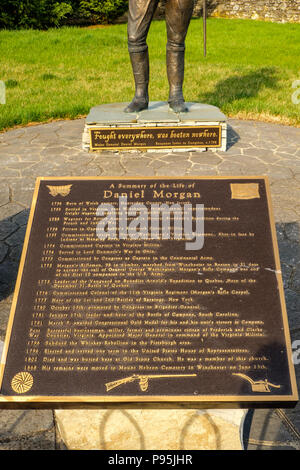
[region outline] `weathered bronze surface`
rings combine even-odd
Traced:
[[[41,406],[102,403],[145,403],[159,405],[191,404],[195,406],[291,406],[298,400],[275,230],[266,177],[122,178],[79,178],[39,178],[36,185],[6,338],[1,366],[1,406]],[[204,204],[204,247],[199,250],[187,250],[185,237],[168,239],[156,238],[127,238],[137,220],[129,214],[126,222],[129,232],[121,230],[119,196],[126,196],[129,209],[135,203],[149,212],[152,204],[176,204],[179,211],[187,204]],[[99,240],[96,231],[103,218],[97,210],[101,203],[111,204],[117,216],[118,228],[116,239]]]
[[[110,149],[134,149],[141,148],[145,149],[174,148],[182,148],[219,147],[221,144],[221,126],[199,126],[195,127],[189,126],[147,127],[127,127],[110,128],[106,127],[100,128],[90,128],[90,134],[91,150]]]
[[[125,112],[134,112],[139,111],[148,107],[149,62],[148,47],[146,41],[151,22],[159,0],[129,0],[128,27],[128,46],[135,83],[135,95],[131,103],[126,107]],[[182,89],[184,77],[184,68],[185,40],[193,10],[194,0],[167,0],[165,12],[167,35],[166,60],[167,66],[167,73],[169,85],[169,97],[168,101],[171,108],[176,112],[182,112],[186,111]]]

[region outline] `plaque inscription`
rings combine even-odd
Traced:
[[[0,404],[32,402],[43,404],[126,402],[185,403],[202,406],[211,404],[234,405],[292,406],[298,400],[274,225],[271,210],[267,179],[263,177],[135,178],[79,178],[41,178],[37,180],[2,358]],[[186,221],[183,216],[188,205],[192,206],[193,234],[197,233],[196,204],[203,204],[204,247],[193,245],[187,249]],[[154,222],[169,221],[170,233],[153,230]],[[175,230],[175,220],[182,222],[181,237]],[[108,236],[100,238],[99,233],[104,226]],[[126,213],[120,203],[125,197]]]
[[[186,148],[217,147],[221,147],[221,126],[216,125],[212,126],[206,126],[194,126],[138,127],[102,127],[90,129],[90,146],[91,150],[117,149],[136,149],[141,148],[145,149],[166,148]]]

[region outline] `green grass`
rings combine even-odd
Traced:
[[[72,118],[87,114],[92,106],[109,102],[130,101],[133,91],[133,81],[127,48],[126,24],[99,28],[66,28],[43,31],[0,31],[0,79],[6,82],[6,105],[0,105],[0,130],[18,125],[61,118]],[[279,121],[300,126],[300,105],[292,104],[293,82],[300,79],[299,55],[300,33],[300,24],[279,24],[248,20],[208,19],[208,56],[203,58],[202,33],[202,21],[194,19],[191,23],[186,42],[186,66],[184,90],[186,100],[204,102],[218,106],[229,116]],[[164,21],[152,22],[148,40],[151,64],[150,100],[166,100],[168,96],[165,62],[165,49],[166,37]]]

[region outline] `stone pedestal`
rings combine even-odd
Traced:
[[[225,410],[169,409],[148,409],[144,407],[140,409],[113,408],[93,410],[55,410],[58,435],[69,450],[242,450],[241,433],[246,410]]]
[[[227,130],[226,117],[217,107],[199,103],[186,103],[188,111],[183,113],[176,113],[170,109],[166,102],[151,102],[148,109],[137,113],[125,113],[124,109],[128,103],[116,103],[106,104],[94,107],[86,118],[82,141],[83,149],[87,151],[93,150],[136,151],[171,151],[190,151],[195,150],[199,151],[214,150],[226,151],[227,139]]]

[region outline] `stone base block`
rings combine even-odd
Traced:
[[[86,119],[82,140],[83,149],[87,151],[135,151],[168,152],[172,151],[177,152],[215,150],[226,151],[227,143],[227,129],[226,116],[216,107],[210,105],[198,103],[186,103],[188,111],[183,113],[176,113],[170,109],[166,102],[151,102],[148,109],[137,113],[125,113],[124,109],[128,103],[112,103],[93,107]]]
[[[224,410],[168,409],[109,409],[96,410],[55,410],[57,429],[61,439],[69,450],[242,450],[241,437],[241,430],[246,410]]]

